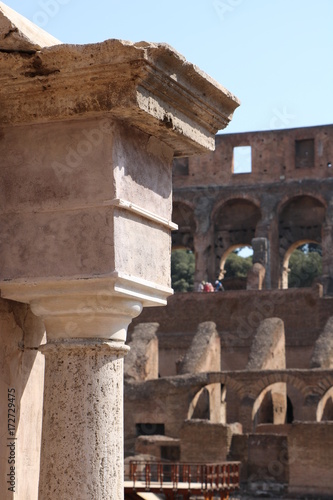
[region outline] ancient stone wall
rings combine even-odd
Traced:
[[[326,498],[332,498],[333,494],[332,468],[333,458],[333,422],[329,422],[318,424],[308,423],[294,423],[288,437],[290,477],[289,491],[294,494],[306,493],[315,497],[326,494]]]
[[[162,309],[146,308],[133,324],[141,322],[158,322],[160,326],[157,332],[159,340],[159,369],[162,376],[176,374],[176,362],[188,349],[200,323],[206,321],[214,321],[221,340],[221,370],[244,370],[248,362],[250,348],[256,331],[263,319],[276,316],[284,322],[286,350],[286,368],[310,368],[310,362],[316,340],[322,332],[328,319],[333,313],[333,299],[321,297],[320,288],[315,287],[310,289],[297,289],[266,291],[229,291],[225,293],[179,293],[169,298],[167,306]],[[129,331],[133,331],[132,325]]]
[[[332,222],[331,197],[333,182],[333,125],[272,131],[217,135],[216,140],[216,151],[199,157],[176,160],[174,164],[174,202],[173,219],[179,226],[179,231],[173,237],[173,246],[193,249],[196,256],[196,283],[208,279],[212,281],[223,272],[225,260],[230,252],[237,247],[251,245],[254,238],[264,238],[267,242],[266,256],[258,256],[254,247],[254,262],[259,262],[267,268],[264,283],[265,288],[287,288],[288,263],[291,252],[298,246],[307,242],[314,242],[323,245],[323,281],[325,292],[330,291],[333,272],[330,265],[332,254]],[[250,148],[237,165],[237,148]]]
[[[190,463],[200,462],[215,463],[226,461],[230,448],[233,431],[230,426],[200,420],[189,420],[183,423],[180,435],[181,441],[181,457],[182,461]],[[196,436],[195,441],[192,437]]]

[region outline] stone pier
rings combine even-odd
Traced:
[[[1,233],[0,286],[2,299],[27,304],[34,315],[42,320],[46,330],[46,339],[34,354],[38,360],[45,358],[45,381],[41,445],[39,433],[43,380],[35,383],[29,403],[35,410],[37,432],[30,437],[33,461],[41,454],[41,468],[28,475],[29,456],[16,457],[20,477],[16,477],[15,492],[8,492],[6,483],[6,450],[1,450],[0,490],[8,493],[3,498],[53,500],[118,500],[123,497],[122,412],[123,357],[128,349],[125,345],[127,326],[143,307],[164,305],[170,293],[170,268],[171,230],[177,227],[171,221],[172,202],[171,165],[174,156],[186,156],[215,149],[215,132],[227,125],[239,103],[235,97],[166,44],[134,43],[113,40],[83,46],[62,44],[0,4],[0,132],[1,184],[0,213]],[[8,378],[8,386],[19,386],[20,371],[15,371]],[[19,428],[32,427],[24,418],[24,408],[20,407]],[[1,331],[0,343],[5,346],[7,331]],[[5,390],[1,396],[1,406],[5,408],[7,394]],[[23,386],[17,406],[25,401]],[[23,344],[15,356],[22,356]]]

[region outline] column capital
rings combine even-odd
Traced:
[[[86,280],[33,283],[9,283],[4,285],[2,289],[2,296],[18,301],[29,303],[34,314],[42,318],[46,327],[48,341],[55,339],[84,338],[95,338],[107,340],[125,341],[127,328],[132,319],[140,314],[144,303],[159,305],[165,298],[169,291],[165,286],[165,290],[155,290],[155,302],[153,296],[148,294],[146,287],[150,290],[154,287],[140,285],[136,281],[133,287],[125,286],[127,280],[92,280]]]

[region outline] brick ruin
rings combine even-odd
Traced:
[[[222,273],[229,252],[240,246],[253,246],[253,266],[243,290],[231,290],[221,293],[178,293],[169,298],[166,308],[146,308],[129,329],[133,354],[125,360],[125,453],[128,457],[138,454],[168,460],[217,462],[225,459],[242,461],[242,483],[245,490],[253,493],[333,498],[333,391],[332,196],[333,125],[298,129],[221,135],[216,136],[216,151],[199,157],[182,158],[173,163],[174,203],[173,220],[180,228],[173,235],[173,247],[193,250],[196,260],[195,281],[213,280]],[[323,269],[322,275],[311,288],[287,288],[288,260],[293,250],[305,242],[321,244]],[[237,173],[234,148],[251,147],[250,171]],[[138,358],[134,352],[145,353]]]
[[[213,280],[223,272],[225,261],[230,252],[239,246],[253,246],[253,264],[257,263],[264,267],[264,277],[262,287],[268,289],[287,288],[288,261],[293,250],[304,242],[316,242],[322,246],[323,260],[323,272],[322,281],[325,293],[332,288],[332,230],[333,216],[332,212],[333,160],[333,126],[324,126],[272,131],[216,135],[216,152],[200,156],[179,159],[174,162],[173,176],[174,196],[173,219],[180,228],[173,236],[173,248],[190,248],[196,253],[196,282],[203,280]],[[235,155],[239,151],[240,161]]]

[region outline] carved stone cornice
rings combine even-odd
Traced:
[[[52,279],[48,278],[35,280],[28,279],[20,279],[1,282],[1,297],[20,302],[34,304],[41,304],[43,298],[51,304],[57,297],[66,297],[66,300],[71,300],[75,297],[79,304],[82,312],[88,311],[93,312],[95,306],[99,309],[102,304],[107,304],[110,298],[124,297],[129,300],[139,300],[144,307],[151,306],[166,305],[168,297],[174,292],[170,287],[160,285],[156,283],[123,273],[115,271],[106,277],[99,277],[95,278],[87,276],[74,279]],[[36,308],[35,314],[40,315]]]
[[[117,40],[108,40],[102,43],[83,45],[58,45],[40,50],[34,53],[0,52],[0,125],[54,121],[100,115],[118,118],[164,141],[174,150],[177,157],[215,149],[215,132],[226,127],[239,103],[237,98],[168,45],[142,42],[134,43]],[[24,94],[24,102],[17,97]]]

